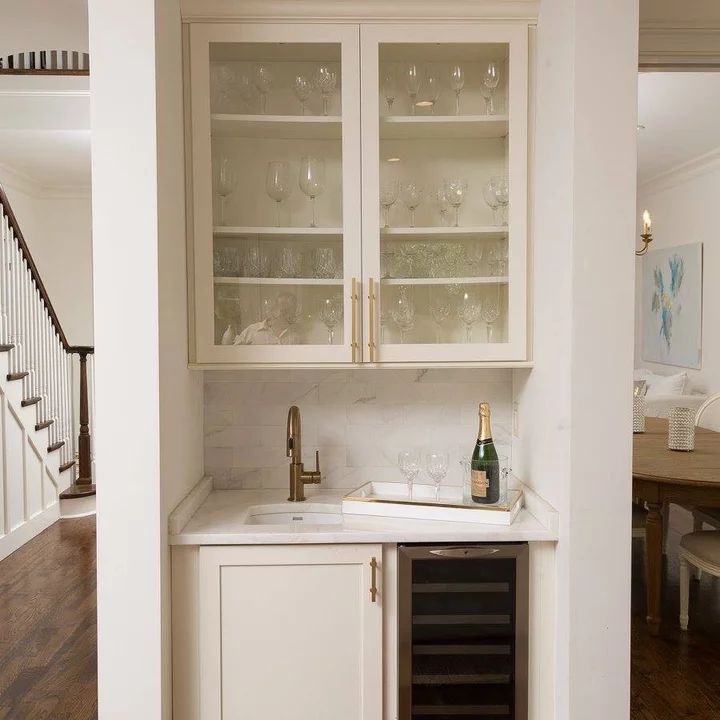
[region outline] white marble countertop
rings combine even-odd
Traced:
[[[200,484],[176,510],[170,518],[170,545],[276,544],[373,543],[430,542],[472,542],[557,541],[557,532],[542,523],[526,508],[522,509],[512,525],[507,526],[473,523],[341,515],[339,524],[291,526],[287,525],[246,525],[245,521],[252,508],[259,505],[286,502],[288,490],[211,490],[207,478],[204,485]],[[341,505],[342,498],[349,490],[318,490],[307,488],[307,501],[293,505],[301,512],[313,512],[313,506]]]

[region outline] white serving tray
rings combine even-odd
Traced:
[[[407,484],[400,482],[388,482],[372,481],[347,494],[342,500],[342,512],[347,515],[365,515],[413,519],[453,521],[500,525],[511,525],[523,505],[522,491],[516,490],[508,490],[506,503],[491,505],[485,505],[464,501],[462,487],[441,487],[439,500],[435,500],[435,487],[431,485],[414,484],[412,498],[408,498]]]

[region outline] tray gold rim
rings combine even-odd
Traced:
[[[520,489],[514,489],[508,490],[508,494],[512,493],[516,494],[515,500],[510,504],[503,506],[478,504],[474,505],[453,503],[446,503],[439,501],[418,501],[399,499],[388,499],[377,497],[363,497],[354,494],[360,490],[375,481],[369,481],[344,496],[343,500],[371,503],[383,503],[397,505],[407,505],[425,507],[450,508],[456,509],[479,510],[488,510],[496,512],[512,512],[523,497],[523,491]]]

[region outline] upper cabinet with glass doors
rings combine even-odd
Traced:
[[[522,24],[405,25],[269,24],[200,24],[191,26],[190,79],[193,238],[191,243],[194,298],[194,362],[252,364],[513,362],[527,360],[526,266],[527,164],[527,26]]]

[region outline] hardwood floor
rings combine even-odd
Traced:
[[[97,717],[95,517],[59,521],[0,563],[0,720],[91,720]]]
[[[689,632],[683,634],[679,628],[679,586],[677,552],[680,534],[671,530],[668,539],[668,551],[663,596],[662,615],[663,623],[660,637],[651,637],[645,622],[644,548],[642,539],[633,541],[632,634],[632,687],[631,720],[720,720],[720,581],[705,574],[700,582],[691,581]]]
[[[95,518],[60,521],[0,563],[0,720],[93,720],[97,718],[95,576]],[[663,606],[663,631],[659,638],[650,637],[645,624],[643,541],[634,541],[632,604],[632,720],[720,720],[720,581],[705,576],[700,583],[692,582],[689,633],[680,633],[678,621],[679,605],[677,550],[679,535],[671,531]]]

